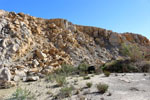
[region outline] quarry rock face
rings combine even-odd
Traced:
[[[146,49],[146,48],[150,47],[150,42],[147,38],[137,34],[129,33],[118,34],[118,33],[108,30],[100,28],[87,26],[76,25],[66,20],[62,19],[46,19],[38,18],[21,13],[7,12],[0,9],[0,65],[4,65],[8,67],[13,77],[15,76],[16,81],[19,79],[16,70],[21,71],[26,74],[29,73],[34,75],[38,75],[39,73],[43,74],[47,74],[61,67],[63,63],[71,64],[76,66],[80,63],[84,61],[89,62],[87,64],[100,66],[102,64],[110,60],[115,59],[122,57],[119,52],[119,49],[122,43],[135,43],[141,47]],[[26,80],[37,80],[33,77],[29,77],[31,78],[26,78]]]

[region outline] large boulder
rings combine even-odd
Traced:
[[[10,81],[11,81],[11,75],[10,70],[6,67],[4,67],[0,69],[0,81],[7,81],[5,82]]]
[[[16,85],[15,83],[11,81],[11,75],[10,70],[6,67],[2,67],[0,70],[0,88],[8,88],[12,87]]]
[[[118,46],[121,42],[121,40],[119,34],[115,33],[112,33],[109,38],[109,40],[110,44],[114,46]]]

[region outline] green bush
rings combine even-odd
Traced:
[[[120,51],[122,55],[130,57],[131,60],[134,61],[142,60],[144,57],[143,53],[142,52],[139,47],[135,44],[129,44],[123,43],[121,47]]]
[[[56,73],[58,74],[62,73],[67,75],[65,76],[68,76],[74,74],[75,70],[76,72],[76,67],[75,67],[71,65],[66,64],[62,64],[61,69],[57,70]]]
[[[110,75],[110,72],[108,71],[104,71],[104,75],[107,77],[111,76]]]
[[[85,84],[87,85],[86,86],[89,88],[91,88],[92,84],[93,83],[89,82]]]
[[[109,86],[106,84],[99,83],[98,85],[97,83],[97,89],[99,93],[103,94],[107,91]]]
[[[90,79],[90,77],[88,76],[84,76],[83,79],[86,80]]]
[[[9,100],[36,100],[35,95],[28,90],[27,89],[17,88],[15,92],[15,93],[12,94],[12,98],[8,99]]]
[[[103,71],[104,73],[104,71],[115,72],[121,73],[126,72],[138,72],[138,71],[137,67],[133,64],[132,63],[131,61],[127,59],[128,60],[115,60],[107,63],[102,66],[101,67]]]
[[[46,79],[48,81],[52,82],[56,82],[57,84],[57,86],[62,86],[66,84],[66,74],[60,73],[61,74],[52,73],[48,75]]]
[[[88,64],[84,63],[80,63],[82,64],[79,64],[77,68],[78,68],[77,71],[81,76],[84,76],[88,74]]]

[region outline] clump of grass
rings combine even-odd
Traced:
[[[50,74],[48,75],[46,80],[52,82],[56,82],[57,84],[57,86],[62,86],[66,84],[66,75],[61,73],[60,74],[52,73],[54,74]]]
[[[104,75],[107,77],[111,76],[110,75],[110,72],[108,71],[104,71]]]
[[[17,88],[15,92],[15,93],[12,94],[12,98],[8,99],[9,100],[36,100],[35,96],[32,92],[31,94],[31,91],[27,90],[28,89]]]
[[[92,87],[92,83],[91,82],[87,82],[86,85],[89,89],[90,88]]]
[[[66,76],[62,74],[58,75],[56,73],[55,79],[57,83],[58,86],[64,86],[62,85],[66,84]]]
[[[46,81],[50,82],[54,82],[55,78],[55,74],[51,74],[53,73],[49,74],[46,76]]]
[[[61,67],[61,69],[57,70],[56,73],[58,74],[62,73],[66,75],[66,76],[73,75],[76,70],[76,67],[75,67],[71,65],[66,64],[62,64]]]
[[[84,76],[83,79],[86,80],[90,79],[90,77],[88,76]]]
[[[73,92],[74,88],[73,86],[68,86],[70,87],[67,86],[60,89],[59,97],[62,98],[70,97],[72,94],[72,90]]]
[[[107,91],[109,86],[106,84],[99,83],[98,85],[97,83],[97,89],[99,93],[103,94]]]

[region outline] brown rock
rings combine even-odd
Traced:
[[[38,58],[43,60],[48,56],[46,54],[40,51],[36,51],[36,56],[37,54]]]

